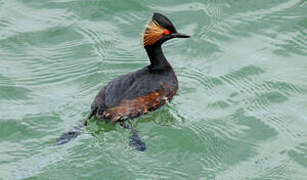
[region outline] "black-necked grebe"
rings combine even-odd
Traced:
[[[154,111],[172,99],[176,93],[178,88],[178,82],[172,67],[164,56],[161,46],[165,41],[175,38],[188,38],[189,36],[177,32],[174,26],[168,18],[159,13],[154,13],[143,34],[143,44],[150,60],[150,65],[143,68],[135,72],[119,76],[119,77],[112,80],[98,93],[93,102],[91,108],[91,112],[84,124],[87,125],[88,120],[93,116],[99,119],[107,120],[113,123],[120,122],[122,126],[131,129],[132,135],[130,142],[133,145],[139,150],[145,150],[145,144],[140,140],[132,126],[126,126],[122,121],[132,118]],[[75,134],[71,132],[72,138],[75,137],[80,133]],[[65,139],[66,138],[62,139],[65,144]],[[66,137],[69,136],[66,132]]]

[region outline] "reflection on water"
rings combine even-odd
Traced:
[[[303,0],[281,1],[186,1],[147,1],[141,2],[133,0],[116,2],[110,1],[68,1],[64,0],[50,1],[0,1],[0,167],[0,179],[72,179],[76,176],[85,179],[158,179],[307,179],[307,131],[306,127],[307,65],[306,59],[307,53],[307,3]],[[134,71],[148,64],[147,57],[141,45],[139,36],[150,16],[155,11],[163,13],[172,19],[179,31],[192,35],[191,39],[183,41],[176,39],[165,44],[164,50],[175,70],[178,77],[180,89],[177,95],[171,103],[156,112],[137,119],[133,122],[146,144],[148,149],[143,153],[137,152],[128,146],[129,134],[125,129],[100,122],[91,121],[89,127],[82,130],[82,135],[67,145],[59,147],[52,146],[58,136],[83,120],[89,112],[90,103],[100,89],[110,80],[119,75]]]

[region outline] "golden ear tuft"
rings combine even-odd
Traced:
[[[151,20],[146,27],[145,32],[142,34],[143,38],[143,45],[145,46],[149,45],[153,45],[155,43],[160,39],[162,38],[163,34],[166,29],[159,25],[156,21],[152,20]]]

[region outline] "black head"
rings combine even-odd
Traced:
[[[147,46],[160,45],[166,41],[170,39],[177,38],[189,38],[190,36],[183,34],[177,32],[174,26],[170,20],[165,16],[159,13],[154,13],[151,20],[147,26],[143,35],[144,39],[144,46]]]
[[[152,20],[155,21],[161,26],[167,29],[171,32],[176,32],[176,30],[174,26],[170,20],[165,16],[159,13],[154,13],[152,17]]]

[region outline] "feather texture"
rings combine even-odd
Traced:
[[[152,45],[162,38],[165,28],[158,24],[156,21],[152,20],[151,20],[146,27],[145,32],[143,34],[143,45],[145,46]]]

